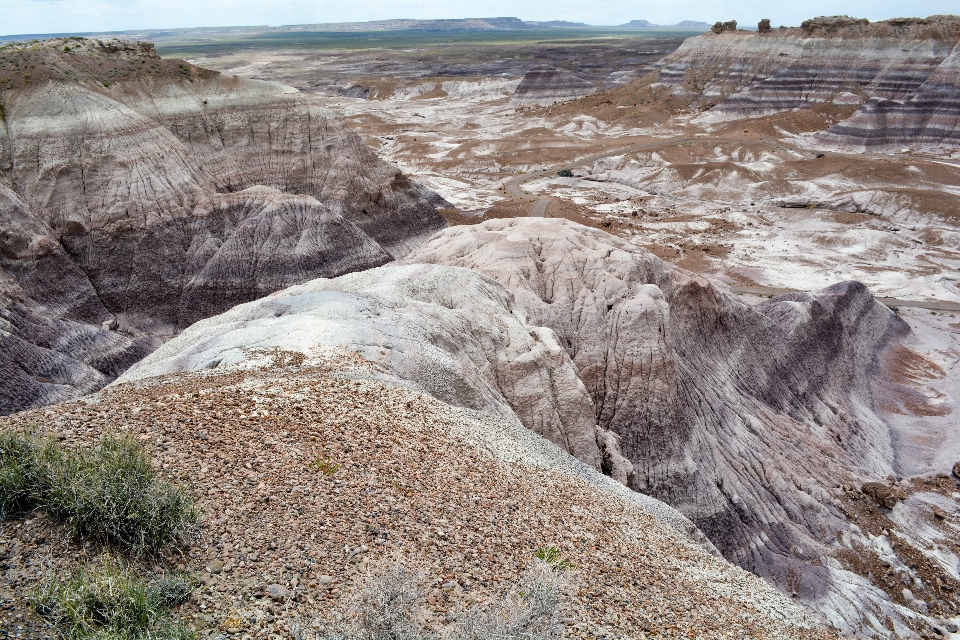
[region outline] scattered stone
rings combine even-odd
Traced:
[[[210,573],[215,575],[220,574],[223,570],[224,566],[224,562],[218,559],[214,559],[208,563],[206,568]]]
[[[290,592],[287,588],[279,584],[271,584],[266,589],[266,593],[273,601],[283,601],[289,598]]]
[[[862,485],[861,490],[864,494],[870,497],[879,505],[889,509],[894,508],[899,501],[903,499],[903,494],[895,488],[884,483],[874,482],[869,482]]]

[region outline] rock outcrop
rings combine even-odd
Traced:
[[[99,378],[67,365],[57,376],[30,372],[17,359],[0,362],[5,371],[18,371],[16,385],[4,385],[0,409],[6,413],[95,390],[166,337],[202,318],[299,282],[377,266],[404,255],[445,224],[435,208],[440,199],[378,159],[353,132],[286,86],[222,76],[177,60],[161,60],[149,44],[72,38],[0,47],[0,267],[12,293],[4,300],[8,323],[0,337],[0,353],[36,349],[70,362],[98,363]],[[52,344],[41,337],[43,320],[81,324],[88,339]],[[98,355],[101,339],[114,346]]]
[[[597,87],[587,80],[579,77],[568,71],[551,68],[541,68],[528,71],[514,92],[510,103],[519,106],[547,105],[553,103],[576,99],[590,94],[596,91]]]
[[[843,551],[850,524],[832,496],[835,488],[858,478],[883,478],[895,471],[891,434],[875,404],[879,357],[910,330],[859,283],[842,283],[814,295],[792,294],[749,308],[705,279],[676,269],[631,244],[600,231],[562,221],[492,220],[477,226],[450,228],[404,260],[470,267],[498,281],[510,291],[531,324],[552,328],[572,359],[593,401],[597,425],[621,438],[623,455],[633,464],[633,488],[670,503],[696,523],[729,559],[767,578],[823,614],[843,631],[870,635],[878,631],[875,621],[890,618],[903,631],[905,618],[885,594],[836,562],[812,563],[810,558],[831,557]]]
[[[688,40],[660,63],[659,80],[688,102],[693,109],[709,111],[723,118],[756,117],[831,101],[861,106],[851,119],[836,125],[823,135],[823,141],[846,147],[864,147],[901,144],[956,145],[960,139],[960,94],[958,50],[960,39],[960,16],[935,16],[925,19],[898,19],[875,22],[838,16],[808,20],[797,28],[770,29],[768,23],[755,32],[737,31],[734,23],[717,23],[711,32]]]

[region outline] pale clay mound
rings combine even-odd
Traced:
[[[38,406],[98,389],[173,333],[202,318],[299,282],[377,266],[403,255],[445,224],[434,206],[443,201],[376,157],[359,137],[325,111],[283,85],[223,76],[176,60],[160,60],[150,44],[67,39],[0,48],[0,88],[4,89],[0,138],[0,368],[7,383],[0,394],[0,413]],[[31,74],[6,77],[14,62],[31,67]]]
[[[71,442],[89,442],[105,431],[128,430],[157,451],[164,473],[181,478],[202,500],[204,532],[183,562],[202,572],[202,587],[179,614],[213,637],[226,628],[264,638],[286,637],[283,604],[264,596],[266,585],[281,584],[291,592],[293,613],[307,620],[318,613],[327,617],[357,584],[365,569],[401,555],[426,568],[432,627],[441,627],[457,603],[486,601],[517,578],[540,545],[554,544],[573,562],[572,587],[564,602],[566,637],[577,638],[774,638],[829,638],[805,612],[760,579],[721,560],[673,528],[686,520],[664,504],[628,491],[522,427],[516,419],[454,407],[392,381],[355,355],[332,354],[297,365],[298,354],[273,350],[252,355],[266,366],[178,375],[116,385],[84,401],[31,411],[2,419],[4,428],[42,420]],[[7,576],[16,595],[36,581],[35,557],[47,557],[54,566],[69,564],[74,548],[56,532],[38,543],[37,527],[49,527],[40,518],[7,530],[0,542],[9,558]],[[341,466],[329,478],[308,466],[318,457]],[[17,611],[24,605],[19,594],[14,596]]]
[[[527,427],[636,490],[666,501],[692,520],[730,560],[771,580],[846,632],[874,635],[889,619],[906,638],[920,618],[838,558],[871,543],[839,503],[843,486],[886,477],[896,471],[891,432],[876,405],[877,385],[882,385],[885,403],[923,404],[926,400],[881,365],[910,329],[857,283],[842,284],[817,294],[789,296],[750,308],[703,279],[670,266],[641,249],[601,231],[558,220],[513,219],[453,228],[436,236],[401,264],[297,286],[194,325],[122,375],[120,383],[183,371],[256,366],[262,360],[254,350],[276,348],[305,354],[307,363],[345,347],[443,401],[501,417],[516,417]],[[943,579],[957,580],[954,568]]]

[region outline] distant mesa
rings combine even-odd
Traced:
[[[710,28],[710,23],[690,20],[685,20],[673,25],[668,25],[654,24],[647,20],[632,20],[619,26],[625,28],[656,29],[684,29],[697,30],[701,29],[705,30]]]
[[[955,45],[960,37],[960,16],[941,15],[924,18],[898,18],[877,22],[846,16],[824,16],[804,21],[799,27],[773,29],[768,19],[761,20],[756,31],[739,29],[735,20],[716,23],[706,35],[687,39],[677,50],[658,62],[658,86],[669,89],[674,96],[695,111],[708,111],[716,119],[753,118],[832,102],[846,116],[817,137],[818,144],[848,150],[895,148],[914,145],[960,147],[960,49]]]
[[[214,27],[128,31],[105,34],[94,32],[73,33],[0,35],[0,43],[73,36],[121,38],[131,40],[148,40],[178,34],[204,35],[254,33],[291,33],[381,31],[501,31],[555,28],[590,27],[585,23],[559,20],[547,21],[525,21],[515,17],[494,17],[487,18],[443,19],[435,20],[397,19],[342,23],[321,23],[277,26],[257,25],[234,27]]]
[[[313,30],[338,31],[414,30],[421,31],[461,31],[465,30],[484,31],[523,30],[562,27],[581,27],[590,26],[584,23],[564,21],[525,21],[515,17],[495,17],[491,18],[441,19],[434,20],[400,19],[350,23],[300,25],[281,28],[290,31],[309,31]]]

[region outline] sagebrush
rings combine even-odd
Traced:
[[[423,573],[400,562],[396,562],[369,574],[365,583],[349,603],[345,624],[316,631],[307,629],[291,620],[290,628],[295,640],[553,640],[561,638],[564,626],[560,607],[562,594],[566,584],[563,571],[538,559],[525,572],[519,584],[500,599],[486,606],[459,610],[454,621],[442,634],[427,629],[424,622],[428,616],[424,606]]]

